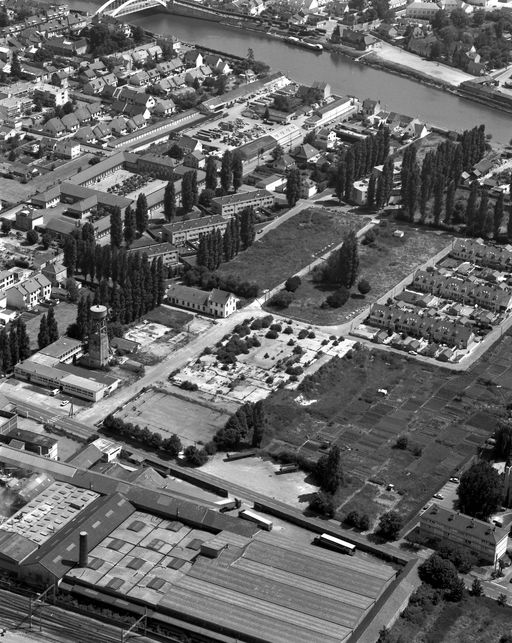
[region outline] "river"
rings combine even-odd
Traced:
[[[359,64],[341,56],[327,52],[316,53],[296,48],[281,41],[253,32],[246,32],[209,21],[177,16],[171,14],[147,12],[128,16],[129,22],[140,25],[148,30],[162,34],[171,34],[186,42],[196,42],[208,47],[245,57],[249,48],[253,49],[256,58],[264,61],[274,69],[283,71],[295,80],[305,84],[319,79],[329,82],[334,92],[358,97],[379,99],[385,109],[417,117],[429,123],[450,129],[461,130],[483,123],[495,142],[508,143],[512,136],[512,116],[442,91],[393,74]],[[84,0],[71,0],[68,4],[72,7],[93,12],[98,5]]]

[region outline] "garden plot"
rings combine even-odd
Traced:
[[[139,343],[141,347],[144,347],[168,333],[169,329],[168,327],[157,323],[143,322],[130,329],[125,335],[125,338]]]
[[[199,358],[182,369],[173,379],[175,383],[186,388],[198,388],[201,392],[242,404],[246,402],[255,402],[268,396],[272,391],[283,387],[296,388],[304,375],[313,370],[320,361],[334,355],[343,356],[355,342],[332,337],[319,333],[314,333],[304,326],[296,323],[273,323],[273,318],[269,316],[263,320],[259,319],[251,323],[245,322],[236,327],[231,335],[227,336],[212,349],[207,349]]]

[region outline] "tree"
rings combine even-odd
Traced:
[[[1,228],[2,233],[6,235],[11,231],[12,227],[12,221],[11,221],[7,219],[3,219],[2,221]]]
[[[484,592],[483,590],[483,586],[481,582],[478,578],[475,578],[472,583],[471,590],[471,595],[477,597],[482,596]]]
[[[343,244],[339,251],[339,275],[341,283],[347,288],[351,288],[356,281],[359,269],[358,241],[354,231],[350,231],[345,237]]]
[[[387,540],[396,540],[403,525],[402,516],[397,512],[391,511],[384,514],[380,517],[377,532],[378,535]]]
[[[185,461],[190,465],[194,467],[198,467],[204,465],[208,460],[208,455],[204,449],[199,449],[196,447],[191,445],[185,448],[184,453]]]
[[[408,445],[408,440],[407,436],[403,435],[397,438],[395,445],[396,448],[402,450],[406,450]]]
[[[136,229],[135,214],[131,206],[127,206],[125,211],[124,224],[124,239],[129,247],[134,240],[136,233]]]
[[[161,447],[162,449],[172,456],[175,457],[179,454],[182,449],[182,445],[181,441],[177,435],[173,434],[168,438],[163,440]]]
[[[42,244],[44,249],[47,250],[52,242],[52,235],[48,232],[46,232],[42,234],[41,241]]]
[[[298,289],[301,284],[301,279],[298,275],[294,275],[294,276],[288,278],[285,283],[285,290],[289,291],[290,292],[294,292]]]
[[[499,460],[508,461],[512,454],[512,424],[501,422],[496,429],[494,437],[496,441],[494,449],[494,457]]]
[[[229,192],[232,184],[232,164],[233,154],[230,150],[226,150],[223,155],[221,164],[220,177],[220,181],[221,187],[224,193]]]
[[[507,595],[503,593],[500,593],[497,599],[498,606],[499,604],[502,608],[503,607],[507,605]]]
[[[330,494],[335,493],[340,485],[344,483],[344,478],[341,460],[341,452],[339,447],[335,446],[330,449],[328,454],[320,457],[315,466],[314,474],[319,483],[321,490]]]
[[[494,239],[498,239],[504,215],[504,194],[505,193],[501,192],[496,200],[494,208],[493,225],[493,231]]]
[[[314,512],[327,518],[333,518],[335,514],[335,507],[333,499],[329,494],[323,493],[316,493],[313,497],[309,504],[308,509]]]
[[[201,191],[199,196],[198,203],[207,209],[211,207],[213,199],[215,196],[215,192],[210,189],[206,188]]]
[[[39,235],[36,230],[29,230],[26,236],[27,242],[29,245],[33,245],[37,243],[39,239]]]
[[[14,51],[11,61],[10,74],[13,79],[18,79],[22,78],[22,73],[21,66],[19,60],[18,53]]]
[[[205,181],[205,188],[211,190],[215,191],[217,188],[217,162],[214,156],[209,156],[206,161],[205,172],[206,172]]]
[[[182,180],[182,192],[181,194],[182,206],[185,213],[189,212],[197,202],[198,195],[197,194],[197,174],[195,170],[192,170],[185,173]]]
[[[375,174],[372,173],[369,179],[367,194],[366,205],[369,209],[373,209],[375,205],[376,193],[376,179]]]
[[[233,155],[232,162],[232,179],[234,192],[237,192],[241,186],[243,181],[243,163],[241,155],[238,151],[235,151]]]
[[[449,226],[452,222],[455,201],[456,185],[454,181],[451,181],[448,185],[446,193],[445,204],[445,208],[444,223]]]
[[[265,108],[263,115],[263,120],[265,121],[269,121],[270,117],[270,114],[268,104]]]
[[[175,219],[176,213],[176,198],[174,181],[170,180],[167,184],[165,189],[164,196],[164,216],[167,222],[171,222]]]
[[[40,324],[38,336],[37,340],[39,349],[45,348],[50,342],[46,315],[43,315],[41,319]]]
[[[474,464],[462,475],[459,486],[457,490],[461,512],[479,519],[485,520],[501,506],[503,485],[499,474],[488,462],[482,461]]]
[[[140,193],[137,199],[136,205],[135,216],[135,222],[137,230],[141,235],[147,228],[149,219],[148,210],[147,199],[145,193]]]
[[[78,301],[79,294],[79,290],[76,280],[68,276],[65,283],[65,287],[68,292],[68,297],[70,302],[75,303]]]
[[[327,297],[325,303],[328,306],[332,308],[339,308],[343,306],[348,300],[350,295],[350,291],[342,285],[341,287]]]
[[[369,293],[371,289],[371,287],[369,283],[366,279],[361,279],[358,283],[357,287],[361,295],[365,295]]]
[[[54,310],[53,306],[49,308],[47,316],[47,326],[48,338],[49,342],[47,343],[52,343],[56,341],[59,337],[58,326],[57,322],[55,318]]]
[[[298,168],[292,168],[287,171],[286,190],[286,194],[287,202],[290,207],[294,207],[300,197],[302,182],[300,171]]]
[[[466,203],[465,216],[466,227],[467,233],[471,235],[474,234],[477,217],[477,209],[476,209],[478,193],[478,182],[474,181],[471,185],[470,193],[468,199]]]
[[[123,238],[123,233],[122,220],[121,209],[117,206],[115,206],[112,211],[110,218],[110,244],[112,248],[117,248],[121,247]]]
[[[418,567],[418,574],[421,580],[438,589],[451,589],[454,585],[458,578],[457,570],[453,564],[448,560],[444,559],[436,553],[434,553]]]

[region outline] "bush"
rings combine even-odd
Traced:
[[[290,326],[285,327],[285,328],[283,332],[286,334],[293,334],[293,328]]]
[[[361,279],[358,284],[358,289],[361,295],[365,295],[369,293],[371,289],[371,287],[369,283],[366,279]]]
[[[303,348],[301,346],[297,345],[298,346],[295,346],[292,352],[293,354],[298,355],[302,355],[304,352]],[[289,340],[292,341],[294,340]]]
[[[210,441],[205,444],[204,449],[208,456],[209,455],[214,455],[217,451],[217,446],[215,442],[214,441]]]
[[[452,588],[458,579],[457,571],[454,565],[449,560],[443,559],[439,554],[435,553],[419,566],[418,571],[420,579],[435,588],[448,590]]]
[[[268,301],[268,305],[280,309],[285,309],[291,304],[294,299],[293,293],[284,290],[278,292]]]
[[[364,236],[361,242],[363,246],[364,245],[368,245],[374,242],[375,242],[376,236],[375,232],[371,229],[364,235]]]
[[[314,332],[312,331],[311,330],[308,334],[308,338],[310,339],[314,339],[316,336]]]
[[[333,518],[335,514],[335,507],[333,499],[329,494],[321,493],[316,493],[313,497],[309,504],[309,509],[313,512],[323,516],[327,518]]]
[[[299,276],[295,275],[287,279],[285,283],[285,290],[290,292],[294,292],[298,289],[302,282]]]
[[[288,346],[293,346],[295,345],[295,341],[292,339],[290,339],[287,343]]]
[[[402,450],[406,450],[408,445],[408,440],[407,436],[399,436],[395,444],[395,448]]]
[[[281,324],[277,323],[273,323],[272,325],[271,323],[270,330],[272,330],[278,332],[282,332],[282,328]]]
[[[298,376],[302,374],[304,369],[300,366],[288,366],[286,369],[286,374],[293,376]]]
[[[250,326],[251,330],[260,330],[262,327],[262,320],[258,318],[252,322]]]
[[[349,298],[350,293],[347,288],[342,287],[326,298],[326,303],[328,307],[335,308],[340,308],[346,303]]]
[[[265,337],[269,339],[276,339],[278,338],[278,334],[277,332],[273,330],[270,330],[266,333]]]
[[[361,531],[365,531],[369,529],[370,525],[370,521],[369,516],[365,514],[360,514],[358,511],[354,510],[347,514],[344,520],[345,524],[353,527]]]
[[[194,467],[198,467],[204,465],[208,460],[208,455],[205,449],[199,449],[193,445],[187,447],[184,451],[185,460],[189,464]]]
[[[186,380],[181,383],[180,388],[184,390],[191,391],[197,391],[199,386],[195,383]]]
[[[301,329],[298,334],[298,339],[300,340],[305,339],[308,335],[308,331],[304,329]]]
[[[272,324],[273,320],[274,319],[272,315],[268,315],[260,319],[261,324],[260,328],[267,328]]]

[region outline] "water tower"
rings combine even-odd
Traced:
[[[109,357],[109,345],[106,320],[107,314],[107,307],[100,305],[94,305],[90,307],[91,319],[91,331],[89,337],[89,366],[93,368],[100,368],[107,365]]]

